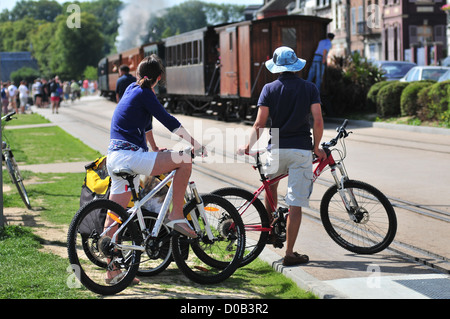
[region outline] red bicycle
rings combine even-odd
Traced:
[[[330,169],[335,183],[323,195],[320,206],[320,215],[323,226],[331,238],[340,246],[352,252],[360,254],[373,254],[381,251],[388,247],[395,237],[397,228],[397,222],[394,209],[387,197],[375,187],[361,181],[349,179],[343,160],[346,156],[346,149],[344,140],[351,132],[345,131],[349,120],[345,120],[343,124],[337,128],[338,135],[328,142],[321,144],[327,155],[325,160],[314,159],[312,164],[316,165],[313,175],[313,183],[325,170]],[[258,256],[267,244],[272,244],[281,249],[286,238],[286,220],[288,216],[288,209],[284,207],[276,208],[272,198],[269,186],[285,178],[289,174],[284,174],[270,180],[265,176],[260,157],[261,152],[257,151],[253,154],[247,154],[255,158],[256,163],[253,167],[258,170],[263,184],[253,193],[241,188],[232,187],[222,188],[212,193],[226,198],[237,208],[244,222],[247,238],[246,249],[241,266],[247,265]],[[264,190],[268,194],[271,210],[272,219],[269,214],[259,197]],[[342,148],[334,148],[339,140]],[[333,153],[337,153],[336,159]]]

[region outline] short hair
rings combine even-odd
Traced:
[[[125,73],[129,73],[130,71],[130,69],[128,65],[123,64],[123,65],[120,66],[120,70]]]

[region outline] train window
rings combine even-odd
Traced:
[[[192,63],[194,64],[198,64],[200,61],[199,56],[199,41],[194,41],[192,46],[193,52],[192,51],[193,56],[193,60]]]
[[[296,52],[297,42],[296,28],[282,28],[282,44],[283,46],[287,46],[291,48]]]
[[[172,50],[174,48],[170,47],[167,47],[166,50],[166,65],[168,66],[172,66],[173,61]]]
[[[192,42],[188,42],[187,44],[186,42],[186,64],[188,64],[188,65],[193,63],[193,55],[192,46]]]
[[[176,48],[176,65],[181,65],[182,63],[182,47],[181,45],[177,45]]]

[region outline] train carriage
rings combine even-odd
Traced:
[[[166,69],[165,86],[158,85],[157,93],[160,100],[170,112],[181,111],[186,114],[197,112],[214,113],[219,119],[227,120],[254,121],[256,114],[256,104],[263,86],[277,77],[266,70],[264,63],[272,57],[273,52],[277,47],[285,45],[294,49],[297,55],[308,62],[304,70],[299,73],[301,77],[306,78],[318,42],[326,37],[327,26],[332,20],[313,16],[287,15],[206,27],[166,38],[162,43],[149,43],[102,59],[99,64],[99,79],[102,95],[114,95],[118,74],[120,64],[128,64],[134,76],[138,65],[145,56],[155,53],[163,60]]]
[[[318,42],[326,37],[327,24],[332,20],[311,16],[290,15],[273,17],[259,20],[245,21],[216,28],[216,32],[219,34],[220,44],[221,75],[220,80],[220,97],[222,101],[222,117],[227,118],[235,116],[243,120],[253,120],[255,116],[255,105],[264,84],[276,79],[277,75],[272,74],[266,70],[264,63],[272,57],[273,52],[277,47],[285,45],[294,49],[298,56],[308,61],[307,67],[298,74],[302,77],[306,78]]]
[[[204,111],[210,108],[211,103],[217,90],[216,84],[219,80],[217,64],[218,58],[218,36],[213,27],[207,27],[170,37],[165,39],[166,84],[167,94],[168,98],[165,105],[172,111],[180,109],[186,114],[191,114],[195,111]]]

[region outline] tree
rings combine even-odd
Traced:
[[[38,70],[28,67],[23,67],[11,73],[10,77],[12,81],[18,85],[22,80],[25,80],[28,84],[32,84],[34,80],[40,76],[40,74]]]
[[[56,42],[54,38],[56,31],[57,27],[56,23],[47,22],[40,25],[36,30],[31,36],[31,40],[33,49],[33,54],[37,61],[41,71],[42,75],[48,78],[55,74],[50,66],[50,62],[55,51]]]
[[[80,16],[81,24],[81,28],[69,28],[66,24],[67,16],[59,16],[56,21],[57,27],[54,39],[54,50],[49,62],[49,66],[53,73],[60,75],[63,78],[80,78],[87,66],[96,66],[103,55],[102,49],[104,41],[103,36],[100,31],[101,27],[95,16],[89,13],[81,12]]]
[[[220,5],[207,3],[200,1],[187,1],[167,9],[165,14],[159,16],[153,15],[148,22],[148,34],[142,40],[142,42],[154,41],[158,41],[165,37],[201,28],[210,25],[214,25],[227,22],[236,22],[244,19],[244,12],[245,6],[220,4]]]
[[[57,1],[51,0],[44,0],[34,1],[24,0],[20,0],[15,4],[14,8],[10,11],[4,10],[0,16],[0,22],[11,21],[15,21],[20,20],[26,17],[31,18],[37,20],[44,20],[52,22],[62,11],[62,7]]]

